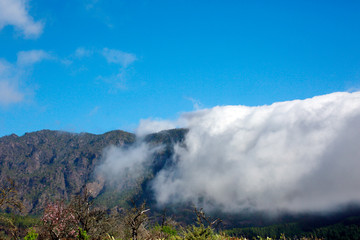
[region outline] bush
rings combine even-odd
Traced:
[[[77,237],[79,240],[89,240],[90,238],[86,232],[86,231],[79,227],[79,233]]]
[[[216,239],[215,236],[214,231],[209,227],[205,227],[204,225],[200,225],[199,228],[193,225],[184,231],[184,239],[187,240],[209,240]]]
[[[39,234],[35,232],[36,231],[32,228],[31,228],[28,233],[24,238],[24,240],[35,240],[37,239]]]

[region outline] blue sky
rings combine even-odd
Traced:
[[[98,133],[116,129],[133,131],[141,119],[176,119],[181,113],[221,105],[240,105],[255,106],[296,99],[302,99],[339,91],[357,91],[360,85],[360,1],[186,1],[134,0],[130,1],[82,0],[65,1],[61,0],[0,0],[0,136],[15,133],[19,135],[29,132],[44,129]]]

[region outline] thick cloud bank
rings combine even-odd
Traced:
[[[190,202],[209,209],[215,208],[230,212],[246,209],[275,211],[279,210],[302,211],[319,211],[328,210],[343,204],[360,201],[360,92],[353,93],[335,93],[309,99],[275,103],[271,105],[258,107],[230,106],[217,107],[184,114],[181,120],[190,129],[185,141],[187,148],[176,146],[176,155],[177,163],[172,169],[164,169],[154,178],[153,187],[157,200],[160,204]]]
[[[98,169],[98,172],[102,174],[106,178],[109,180],[120,180],[120,178],[126,175],[132,176],[136,177],[143,172],[143,166],[146,161],[151,153],[151,151],[146,144],[142,144],[134,146],[127,148],[122,148],[114,146],[111,146],[105,149],[103,154],[104,162]]]
[[[129,147],[124,147],[110,146],[103,151],[103,157],[104,161],[102,165],[97,168],[97,173],[99,175],[110,183],[120,183],[125,180],[129,181],[134,181],[143,175],[147,167],[149,167],[151,163],[151,158],[154,153],[162,148],[162,146],[152,147],[142,141],[141,143],[136,143]]]

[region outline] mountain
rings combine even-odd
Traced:
[[[116,146],[124,148],[130,147],[139,141],[134,134],[118,130],[109,132],[99,135],[84,133],[77,134],[66,132],[46,130],[28,133],[20,137],[14,134],[0,138],[0,180],[4,181],[8,176],[16,182],[19,195],[23,201],[27,212],[32,214],[40,212],[48,199],[52,200],[57,199],[69,200],[72,195],[79,193],[85,185],[91,191],[98,204],[111,207],[117,202],[137,193],[146,192],[146,184],[171,158],[174,143],[181,142],[186,134],[187,129],[174,129],[148,135],[141,140],[153,146],[164,146],[159,153],[154,154],[146,174],[132,184],[122,183],[121,188],[113,186],[95,174],[95,169],[104,161],[102,157],[106,148],[110,146]]]
[[[135,199],[140,202],[145,200],[155,216],[164,210],[156,208],[156,203],[151,187],[151,181],[158,172],[165,168],[170,167],[174,164],[173,152],[175,144],[183,144],[188,129],[173,129],[152,134],[139,138],[131,133],[117,130],[98,135],[86,133],[75,134],[67,132],[44,130],[36,132],[28,133],[20,137],[14,134],[0,138],[0,180],[3,184],[9,176],[16,184],[19,195],[25,206],[25,213],[32,214],[40,214],[46,205],[46,201],[61,200],[68,201],[72,196],[81,192],[86,187],[91,193],[95,205],[103,206],[109,209],[117,206],[124,207],[128,200]],[[324,214],[318,214],[306,213],[297,215],[285,213],[276,218],[270,217],[262,212],[250,212],[244,211],[240,213],[226,214],[222,213],[220,208],[218,212],[209,213],[214,217],[220,217],[223,221],[224,228],[251,226],[266,226],[274,224],[286,224],[274,227],[287,230],[287,223],[294,223],[296,227],[302,231],[312,231],[316,228],[324,227],[339,223],[350,217],[360,217],[360,205],[354,205],[332,213]],[[112,178],[107,179],[108,172],[98,173],[99,166],[103,166],[111,146],[117,146],[117,149],[135,149],[143,143],[151,148],[156,149],[146,161],[145,167],[137,174],[121,173]],[[192,210],[193,205],[190,203],[182,205],[167,205],[167,213],[175,217],[178,222],[192,222],[194,217]],[[247,229],[251,231],[259,231],[255,229]],[[115,160],[121,162],[121,157]]]

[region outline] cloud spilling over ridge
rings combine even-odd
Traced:
[[[268,106],[251,107],[241,106],[222,106],[183,114],[181,120],[189,130],[185,140],[186,148],[176,146],[175,151],[176,165],[169,169],[163,169],[154,177],[153,186],[158,204],[189,202],[210,209],[214,208],[229,212],[240,211],[246,209],[271,211],[286,210],[295,212],[308,211],[323,211],[351,202],[360,202],[360,146],[360,92],[352,93],[334,93],[309,99],[275,103]]]
[[[97,172],[101,176],[107,180],[111,183],[118,183],[125,179],[130,180],[128,179],[135,180],[141,176],[144,172],[146,168],[150,165],[150,159],[153,153],[162,147],[150,147],[147,143],[142,142],[128,147],[123,147],[111,146],[105,149],[104,148],[103,157],[104,162],[98,167]]]
[[[0,30],[7,25],[13,25],[16,29],[21,31],[26,38],[36,38],[41,35],[44,25],[40,22],[35,22],[31,16],[28,13],[26,6],[27,1],[23,0],[0,0]]]
[[[166,120],[159,120],[145,119],[141,119],[139,125],[136,130],[136,135],[142,137],[148,134],[154,133],[155,132],[159,132],[163,130],[172,129],[177,127],[175,126],[179,125],[174,123],[174,122]]]

